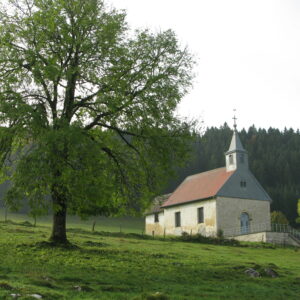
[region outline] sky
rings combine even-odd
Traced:
[[[150,28],[153,32],[169,29],[174,29],[183,48],[187,46],[194,55],[197,61],[194,71],[196,75],[192,90],[182,101],[177,112],[182,116],[198,120],[203,123],[205,127],[220,126],[226,122],[232,127],[234,110],[236,110],[238,129],[247,128],[252,125],[264,128],[275,127],[281,129],[287,128],[300,129],[300,1],[295,0],[144,0],[105,0],[118,9],[125,9],[127,13],[127,21],[132,29],[139,28]]]

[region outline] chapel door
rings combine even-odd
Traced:
[[[242,213],[241,216],[240,220],[241,222],[241,234],[245,234],[249,233],[250,229],[250,224],[249,215],[246,213]]]

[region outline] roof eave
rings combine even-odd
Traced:
[[[208,200],[214,199],[217,196],[215,195],[213,196],[212,196],[204,198],[193,200],[187,201],[180,203],[178,203],[167,205],[162,206],[163,210],[165,208],[173,207],[177,206],[184,205],[196,202]]]
[[[261,201],[265,201],[272,202],[273,200],[271,198],[267,199],[262,199],[247,197],[238,197],[225,195],[219,194],[217,194],[216,197],[232,198],[237,199],[255,200]]]

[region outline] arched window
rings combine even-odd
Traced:
[[[231,153],[229,156],[229,163],[231,166],[234,162],[233,161],[233,156]]]
[[[241,215],[240,220],[241,230],[241,234],[246,234],[250,232],[250,219],[248,213],[244,212]]]

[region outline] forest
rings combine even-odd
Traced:
[[[239,132],[239,135],[244,147],[248,151],[249,159],[249,166],[251,171],[269,194],[273,201],[271,207],[272,211],[274,210],[283,212],[288,219],[291,225],[296,225],[295,220],[297,217],[297,202],[300,197],[300,135],[299,130],[285,129],[283,131],[273,128],[265,129],[257,128],[253,125],[247,130],[244,129]],[[218,128],[214,127],[208,128],[203,135],[198,135],[194,144],[192,157],[185,168],[178,169],[178,175],[176,179],[170,181],[165,192],[172,192],[185,177],[190,175],[225,166],[224,153],[228,150],[232,135],[232,131],[226,123]]]

